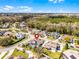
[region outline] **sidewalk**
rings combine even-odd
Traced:
[[[3,58],[6,59],[7,59],[11,56],[15,49],[11,50],[10,50],[8,54]]]
[[[5,51],[0,54],[0,59],[8,52],[6,51]]]

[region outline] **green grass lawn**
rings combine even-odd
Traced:
[[[37,54],[34,49],[29,46],[25,48],[25,50],[29,50],[33,52],[32,53],[36,55]]]
[[[53,59],[59,59],[59,58],[61,54],[61,52],[52,52],[46,49],[44,49],[44,53],[46,54]]]
[[[12,55],[13,57],[22,56],[26,58],[24,59],[28,59],[28,54],[24,53],[23,51],[19,51],[16,49],[15,49]]]
[[[43,49],[42,51],[44,52],[41,52],[47,55],[53,59],[59,59],[61,55],[61,52],[52,52],[44,48]],[[34,54],[38,56],[37,52],[32,48],[31,49],[28,45],[28,47],[24,49],[29,50],[31,50],[33,53]],[[40,54],[39,53],[39,55],[40,55]]]
[[[49,41],[50,40],[54,40],[54,37],[52,36],[48,36]]]
[[[4,59],[4,57],[10,52],[6,52],[5,55],[0,59]]]

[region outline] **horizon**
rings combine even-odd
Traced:
[[[59,12],[55,13],[50,12],[52,13],[41,12],[43,13],[39,12],[0,12],[0,14],[12,14],[10,13],[15,14],[20,14],[18,13],[25,14],[79,14],[79,12],[75,13],[77,12],[73,12],[65,13],[66,12],[60,13],[61,12],[57,13]]]

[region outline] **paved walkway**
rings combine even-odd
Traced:
[[[8,52],[6,51],[5,51],[0,54],[0,59]]]
[[[14,49],[13,49],[11,50],[10,50],[8,54],[4,57],[4,59],[8,59],[12,54],[14,51]]]

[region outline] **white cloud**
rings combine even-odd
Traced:
[[[65,1],[63,0],[49,0],[49,2],[58,3]]]
[[[16,12],[28,12],[28,13],[32,11],[28,9],[21,9]]]
[[[36,11],[39,13],[43,13],[45,11],[40,10]]]
[[[50,0],[48,1],[52,1],[54,0]]]
[[[38,10],[37,13],[52,13],[52,10]]]
[[[18,8],[20,12],[31,12],[32,8],[28,6],[19,6]]]
[[[8,11],[12,10],[14,7],[13,6],[5,5],[3,8],[3,10]]]
[[[63,2],[65,0],[59,0],[59,2]]]
[[[59,9],[58,12],[61,13],[71,13],[69,12],[73,13],[71,11],[63,9]]]
[[[51,13],[52,13],[52,10],[49,10],[46,12]]]
[[[32,8],[28,6],[14,6],[7,5],[3,6],[0,6],[0,12],[31,12],[32,10]]]
[[[19,8],[25,9],[30,7],[27,6],[21,6]]]

